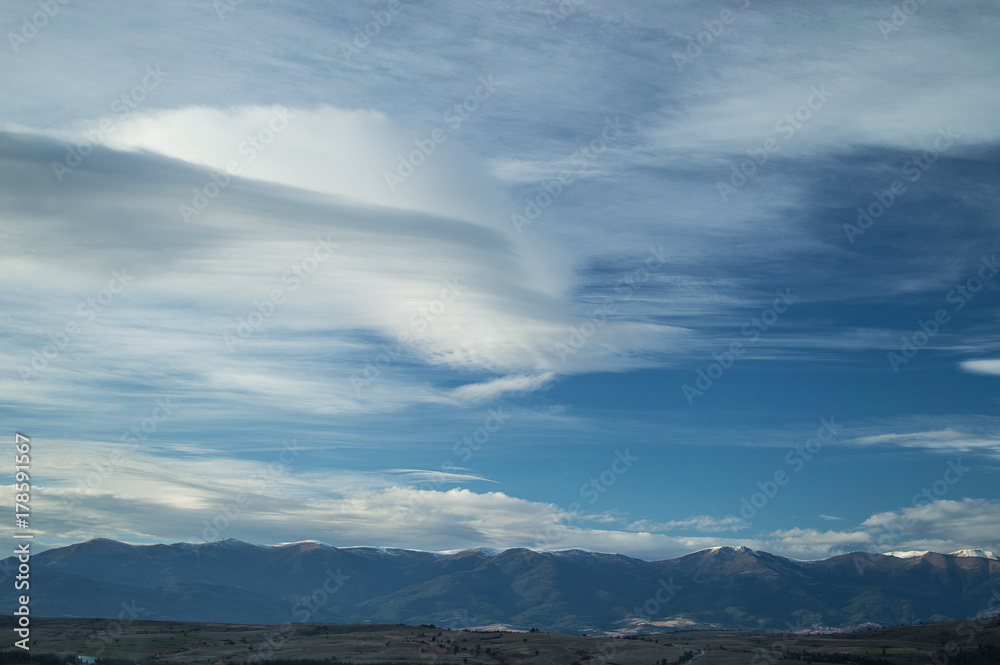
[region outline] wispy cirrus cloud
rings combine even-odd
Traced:
[[[527,393],[542,389],[552,382],[556,376],[554,372],[547,372],[537,375],[512,375],[501,377],[484,382],[464,385],[451,391],[451,395],[457,399],[466,401],[481,402],[497,398],[510,393]]]
[[[414,483],[455,484],[472,481],[496,483],[499,482],[471,474],[457,473],[450,471],[441,471],[414,469],[385,469],[384,473],[393,475],[408,483]],[[469,470],[456,467],[451,467],[455,470]]]
[[[965,371],[978,374],[996,375],[1000,375],[1000,359],[984,359],[982,360],[969,360],[960,362],[960,367]]]
[[[295,169],[319,170],[322,162],[302,163],[293,141],[288,154],[266,155],[275,170],[235,176],[188,225],[179,212],[212,177],[199,161],[218,169],[233,146],[195,131],[187,140],[201,148],[199,155],[187,154],[184,140],[168,151],[188,159],[98,147],[60,186],[61,197],[80,219],[101,219],[99,226],[70,225],[46,212],[43,193],[52,185],[51,163],[63,155],[63,146],[45,137],[6,134],[3,183],[19,183],[0,192],[7,209],[17,213],[9,220],[5,250],[19,257],[0,266],[2,277],[34,301],[15,322],[12,339],[0,352],[13,368],[27,368],[28,380],[0,385],[13,402],[83,403],[93,392],[82,387],[94,377],[85,370],[65,371],[70,359],[85,358],[108,386],[144,375],[150,390],[202,395],[204,404],[242,394],[249,402],[287,410],[334,414],[446,399],[447,392],[425,384],[417,390],[397,389],[414,381],[413,368],[441,366],[467,370],[521,373],[458,389],[451,395],[470,402],[539,389],[554,380],[554,369],[572,371],[648,364],[647,352],[668,350],[675,328],[623,320],[607,324],[602,341],[579,352],[571,365],[560,362],[555,347],[583,318],[562,291],[566,279],[518,248],[512,236],[487,224],[335,197],[340,191],[310,192],[277,184],[297,177]],[[36,360],[49,342],[37,332],[60,335],[68,325],[80,325],[80,309],[121,269],[132,277],[126,289],[112,301],[87,310],[86,329],[69,337],[66,350],[45,361]],[[126,130],[120,140],[136,150],[162,147],[158,141],[185,136],[185,111],[160,118],[135,139]],[[348,381],[378,355],[380,343],[407,338],[395,362],[363,396]],[[193,120],[213,127],[232,119],[241,132],[273,110],[240,110],[255,120],[195,109]],[[309,116],[312,123],[375,124],[374,138],[386,120],[325,110]],[[326,371],[298,371],[295,367],[306,355],[325,358]],[[79,253],[72,248],[99,246],[101,251]],[[298,150],[306,151],[306,136],[301,136]],[[288,173],[274,164],[295,166]]]
[[[929,442],[929,446],[936,442],[949,442],[959,440],[965,436],[961,433],[953,430],[949,429],[945,430],[908,433],[891,433],[862,437],[855,440],[857,443],[866,444],[896,443],[905,442]]]
[[[629,523],[627,527],[628,531],[650,531],[657,532],[690,531],[705,533],[736,532],[749,528],[745,520],[734,517],[717,518],[707,515],[699,515],[680,520],[672,520],[664,522],[654,522],[646,520],[641,520]]]
[[[950,429],[945,430],[903,433],[891,433],[862,437],[854,440],[855,443],[863,445],[892,445],[909,448],[923,449],[931,451],[947,453],[975,453],[991,455],[1000,454],[1000,438],[973,435]]]

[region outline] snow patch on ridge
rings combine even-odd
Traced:
[[[1000,560],[1000,556],[991,551],[980,549],[963,549],[950,553],[951,556],[964,557],[982,558],[994,560]]]

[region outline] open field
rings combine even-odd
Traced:
[[[442,629],[428,626],[295,624],[259,625],[124,620],[32,618],[32,653],[58,652],[159,663],[239,663],[259,659],[301,659],[364,663],[421,663],[475,665],[526,663],[541,665],[664,665],[688,660],[699,665],[761,665],[834,662],[873,663],[880,661],[897,665],[943,663],[976,654],[978,663],[1000,662],[1000,619],[918,625],[842,634],[791,634],[726,631],[689,631],[621,638],[576,636],[544,633],[482,632]],[[955,654],[960,650],[968,653],[956,659],[947,657],[945,649]],[[4,616],[2,622],[13,629],[13,617]]]

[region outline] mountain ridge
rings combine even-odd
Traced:
[[[431,623],[448,627],[508,626],[513,629],[537,628],[554,632],[617,634],[695,628],[727,628],[749,630],[841,630],[968,618],[1000,599],[1000,561],[979,555],[930,553],[909,557],[853,552],[807,562],[742,547],[715,547],[656,561],[582,550],[545,551],[478,548],[449,553],[392,548],[338,547],[313,541],[262,546],[231,539],[199,544],[132,545],[108,539],[95,539],[32,555],[32,610],[40,616],[117,616],[124,601],[144,608],[140,618],[258,623],[313,621],[336,623]],[[0,592],[1,602],[14,602],[12,588]]]
[[[186,546],[197,548],[205,545],[222,544],[243,545],[260,548],[277,548],[306,545],[314,545],[341,550],[370,550],[388,554],[401,553],[405,552],[446,556],[468,552],[485,552],[495,555],[512,550],[526,550],[539,553],[562,554],[574,553],[599,554],[631,558],[651,562],[672,560],[699,553],[730,550],[740,552],[759,553],[800,562],[823,561],[846,554],[880,554],[863,551],[844,552],[817,559],[799,559],[742,546],[714,546],[663,559],[642,559],[619,553],[573,548],[558,550],[527,548],[523,547],[497,548],[483,546],[461,549],[439,550],[424,550],[384,546],[362,545],[340,546],[313,539],[266,544],[251,543],[234,538],[228,538],[198,543],[179,542],[150,544],[144,543],[129,543],[103,537],[97,537],[86,541],[53,549],[61,549],[89,543],[104,542],[133,547]],[[927,554],[1000,560],[1000,556],[991,551],[979,548],[965,548],[951,552],[936,552],[931,550],[911,551],[895,551],[879,553],[884,556],[894,556],[898,558],[908,558]]]

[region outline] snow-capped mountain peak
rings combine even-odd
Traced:
[[[923,556],[929,553],[929,551],[900,551],[886,552],[885,554],[888,556],[892,556],[898,558],[918,558]]]
[[[1000,556],[991,551],[980,549],[963,549],[950,553],[951,556],[966,557],[973,557],[990,559],[995,560],[1000,560]]]

